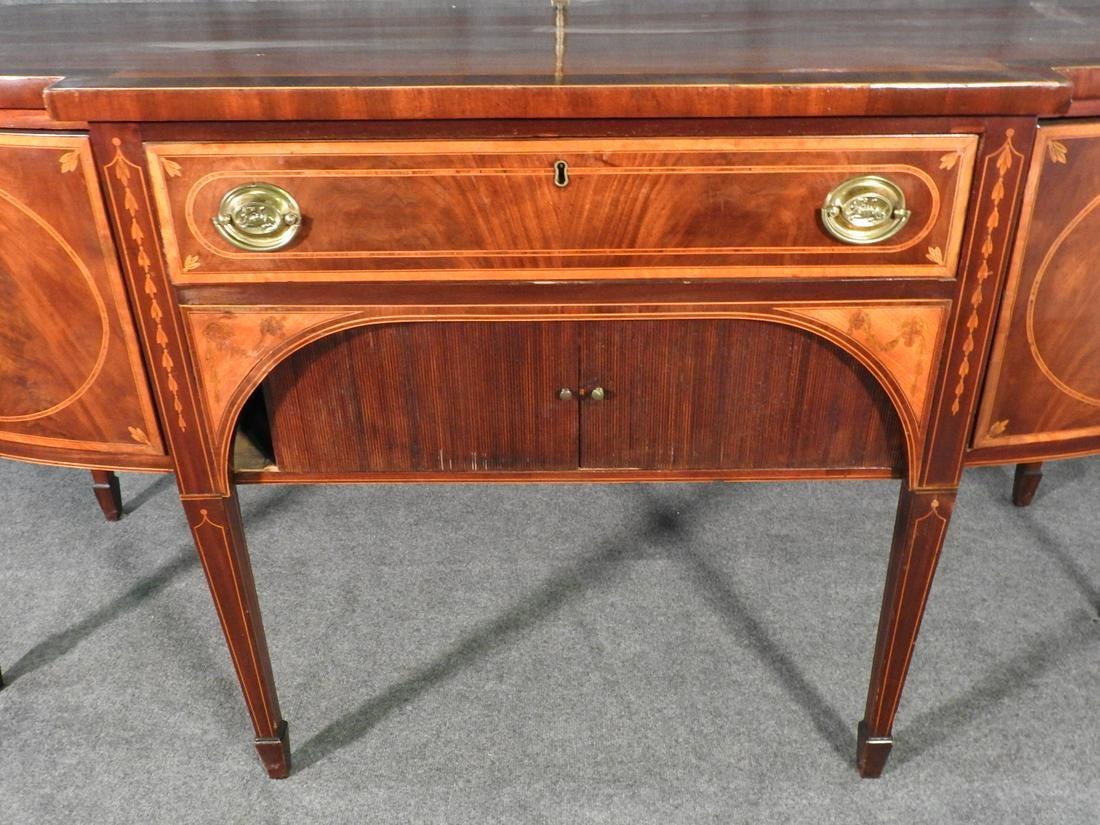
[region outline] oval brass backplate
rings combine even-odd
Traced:
[[[263,183],[250,183],[233,188],[224,195],[213,223],[221,236],[238,248],[249,251],[272,251],[283,247],[290,243],[297,234],[301,225],[301,214],[296,200],[284,189],[273,184]]]
[[[906,225],[911,213],[906,207],[904,194],[896,184],[881,176],[867,175],[848,179],[829,192],[821,209],[822,222],[826,231],[836,239],[846,243],[862,245],[883,242],[897,233]]]

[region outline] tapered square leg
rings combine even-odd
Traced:
[[[1025,507],[1031,504],[1043,476],[1041,462],[1021,463],[1016,466],[1012,499],[1014,505],[1018,507]]]
[[[288,725],[284,720],[278,731],[278,735],[273,738],[256,738],[255,745],[260,759],[271,778],[278,779],[287,778],[290,772],[290,759]]]
[[[877,778],[881,776],[893,744],[892,737],[873,737],[868,733],[866,722],[862,721],[858,724],[857,741],[857,764],[860,775],[864,778]]]
[[[226,497],[183,498],[183,504],[255,732],[257,753],[272,778],[284,778],[291,772],[287,726],[279,707],[261,615],[237,500],[233,493]]]
[[[862,777],[880,777],[893,744],[892,727],[902,693],[921,622],[955,499],[955,491],[912,491],[903,486],[900,498],[881,611],[865,715],[858,732],[857,764]]]
[[[91,470],[93,481],[93,490],[105,517],[109,521],[119,521],[123,513],[123,508],[119,481],[115,472],[100,470]]]

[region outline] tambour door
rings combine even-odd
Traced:
[[[636,468],[644,470],[710,470],[874,469],[900,474],[905,452],[899,421],[883,388],[852,357],[819,336],[789,326],[757,320],[724,319],[680,320],[600,322],[583,325],[581,373],[581,466],[585,468]]]
[[[447,474],[494,471],[568,470],[577,468],[577,411],[575,399],[560,392],[576,386],[577,356],[577,325],[569,323],[491,322],[422,322],[365,326],[334,334],[313,343],[277,366],[264,385],[276,463],[282,472],[437,472]]]
[[[1044,457],[1086,450],[1091,438],[1100,450],[1100,201],[1100,122],[1042,124],[1035,147],[1018,236],[974,438],[974,448],[1008,448],[1005,455]]]
[[[143,467],[141,458],[164,454],[124,288],[100,196],[88,140],[85,136],[0,133],[0,454],[64,463]]]
[[[277,366],[264,383],[275,463],[283,473],[473,473],[577,470],[708,471],[870,471],[874,475],[900,475],[906,463],[900,420],[884,388],[850,355],[815,333],[786,324],[729,318],[717,319],[396,323],[357,328],[332,334],[307,346]],[[892,352],[922,350],[925,331],[891,333],[882,316],[852,310],[866,337]],[[927,368],[935,358],[930,345],[922,354]]]

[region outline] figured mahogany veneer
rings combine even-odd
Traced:
[[[492,278],[621,277],[625,269],[649,277],[870,276],[951,276],[956,266],[977,138],[972,135],[924,136],[587,140],[310,142],[284,143],[155,143],[148,147],[153,183],[173,280],[182,284],[226,281]],[[240,250],[218,235],[212,221],[223,195],[233,187],[257,181],[279,185],[296,197],[305,218],[301,233],[289,247],[261,254]],[[829,191],[848,178],[871,174],[884,175],[899,186],[913,215],[899,234],[884,242],[866,246],[839,242],[824,231],[818,213]],[[567,185],[557,185],[555,166],[567,163]]]
[[[1035,492],[1040,458],[1100,451],[1100,279],[1093,277],[1100,194],[1100,124],[1038,122],[1038,117],[1100,113],[1100,6],[1079,0],[1051,4],[884,0],[870,13],[783,0],[765,4],[607,0],[557,12],[548,3],[260,3],[142,4],[127,8],[44,3],[0,8],[0,127],[54,134],[0,133],[0,455],[82,467],[172,470],[253,727],[257,752],[272,778],[290,773],[289,736],[277,693],[234,484],[398,480],[531,481],[903,477],[856,760],[863,777],[881,774],[964,463],[1025,460],[1015,491],[1021,504]],[[260,180],[289,189],[306,215],[295,242],[275,252],[245,253],[227,244],[210,222],[226,189]],[[849,246],[826,235],[817,210],[838,182],[864,173],[893,179],[913,214],[899,234],[872,246]],[[99,496],[108,518],[121,511],[112,476],[99,473]]]
[[[1100,307],[1100,262],[1097,257],[1097,240],[1100,236],[1100,123],[1044,123],[1039,129],[1024,199],[1024,211],[974,438],[975,455],[980,459],[984,449],[1006,457],[1050,457],[1100,447]]]
[[[151,458],[164,454],[125,293],[98,188],[97,175],[86,136],[0,133],[0,454],[79,464],[91,453],[97,466],[143,468]]]
[[[756,319],[804,329],[835,343],[874,376],[897,414],[906,438],[909,477],[915,485],[922,474],[932,382],[940,362],[940,340],[950,307],[943,301],[871,301],[855,303],[831,302],[673,304],[548,307],[519,305],[391,306],[238,307],[184,306],[183,317],[195,355],[208,432],[213,434],[218,463],[228,458],[236,419],[246,399],[273,367],[295,351],[335,333],[365,325],[416,322],[476,320],[497,323],[518,319],[529,323],[588,318],[601,328],[618,319]],[[369,398],[352,404],[342,415],[316,396],[322,383],[359,386],[353,363],[344,369],[339,355],[314,359],[306,352],[276,382],[282,394],[290,392],[310,406],[276,418],[274,428],[311,434],[356,422],[364,427],[375,426],[383,401],[369,396],[384,389],[370,379],[357,392]],[[420,455],[421,469],[453,476],[454,444],[466,444],[471,431],[450,423],[458,438],[416,448],[427,454],[443,449],[447,465],[441,470],[430,456]],[[426,358],[440,357],[462,371],[455,383],[486,387],[484,376],[462,380],[470,368],[451,350],[441,354],[438,341],[416,357],[415,369],[430,370]],[[329,469],[302,457],[303,438],[295,438],[301,447],[289,449],[315,472],[345,472],[361,453],[353,449],[350,454],[316,445],[339,469]],[[808,463],[800,468],[797,461],[776,463],[770,471],[784,467],[804,476],[822,476],[828,468],[849,465],[811,458],[812,450],[801,455]],[[529,406],[511,409],[533,411],[549,390],[536,388],[523,372],[512,372]],[[532,461],[532,455],[524,451],[519,459],[498,457],[496,469],[514,469]],[[442,410],[441,388],[430,388],[424,401],[433,409]],[[782,359],[789,342],[761,346],[773,358]],[[730,460],[716,466],[765,469],[763,465]],[[369,461],[356,469],[410,470],[407,465],[371,466]],[[470,415],[480,417],[486,400],[471,401]],[[567,387],[579,394],[582,387],[560,382],[549,391]],[[666,392],[658,398],[658,404],[677,404]],[[503,359],[510,358],[507,348],[498,343],[495,349]],[[872,462],[871,468],[896,467],[893,458],[884,464]],[[798,373],[798,392],[805,392],[806,377]],[[528,368],[553,355],[543,350]],[[768,374],[772,380],[784,384],[781,370]],[[297,420],[306,414],[317,417],[315,422]],[[228,479],[214,475],[220,490]],[[365,405],[359,413],[349,412],[358,402]],[[766,400],[771,392],[766,386],[758,390]],[[736,344],[752,349],[751,338]],[[522,423],[505,422],[502,427],[522,427]],[[557,457],[541,470],[557,466]],[[487,364],[485,370],[500,369],[498,364]],[[486,466],[470,467],[469,471],[485,471]],[[399,356],[383,348],[391,359]],[[858,409],[852,419],[861,420]]]

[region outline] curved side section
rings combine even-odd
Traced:
[[[171,460],[167,455],[143,453],[126,454],[119,452],[104,453],[67,447],[60,448],[35,444],[30,445],[0,440],[0,458],[42,465],[133,472],[174,472]]]
[[[0,201],[7,203],[28,219],[61,250],[83,282],[92,298],[99,324],[99,338],[94,361],[83,379],[67,396],[44,408],[21,414],[0,415],[0,422],[22,422],[47,417],[71,405],[85,394],[99,376],[106,361],[110,339],[110,325],[106,303],[89,269],[76,251],[53,225],[32,208],[4,190],[0,189]]]
[[[923,412],[913,405],[911,388],[877,348],[861,340],[859,329],[849,332],[833,323],[804,314],[811,306],[728,306],[642,310],[611,307],[570,307],[570,314],[526,307],[480,307],[476,313],[469,307],[435,307],[429,308],[387,307],[383,308],[321,307],[287,309],[270,307],[218,308],[183,307],[198,357],[198,368],[219,471],[219,482],[223,493],[230,489],[230,455],[235,425],[245,401],[279,363],[297,351],[333,333],[372,325],[427,322],[576,321],[619,320],[733,319],[771,322],[794,327],[821,337],[855,358],[882,387],[892,404],[904,431],[909,482],[916,483],[925,432]],[[922,369],[930,382],[939,360],[937,352],[926,360]],[[904,302],[899,305],[934,306],[938,313],[943,302]],[[237,370],[231,377],[224,370],[224,364],[235,359]],[[272,318],[278,318],[280,332],[275,335]],[[295,324],[284,323],[293,314]],[[211,336],[211,321],[218,321]]]

